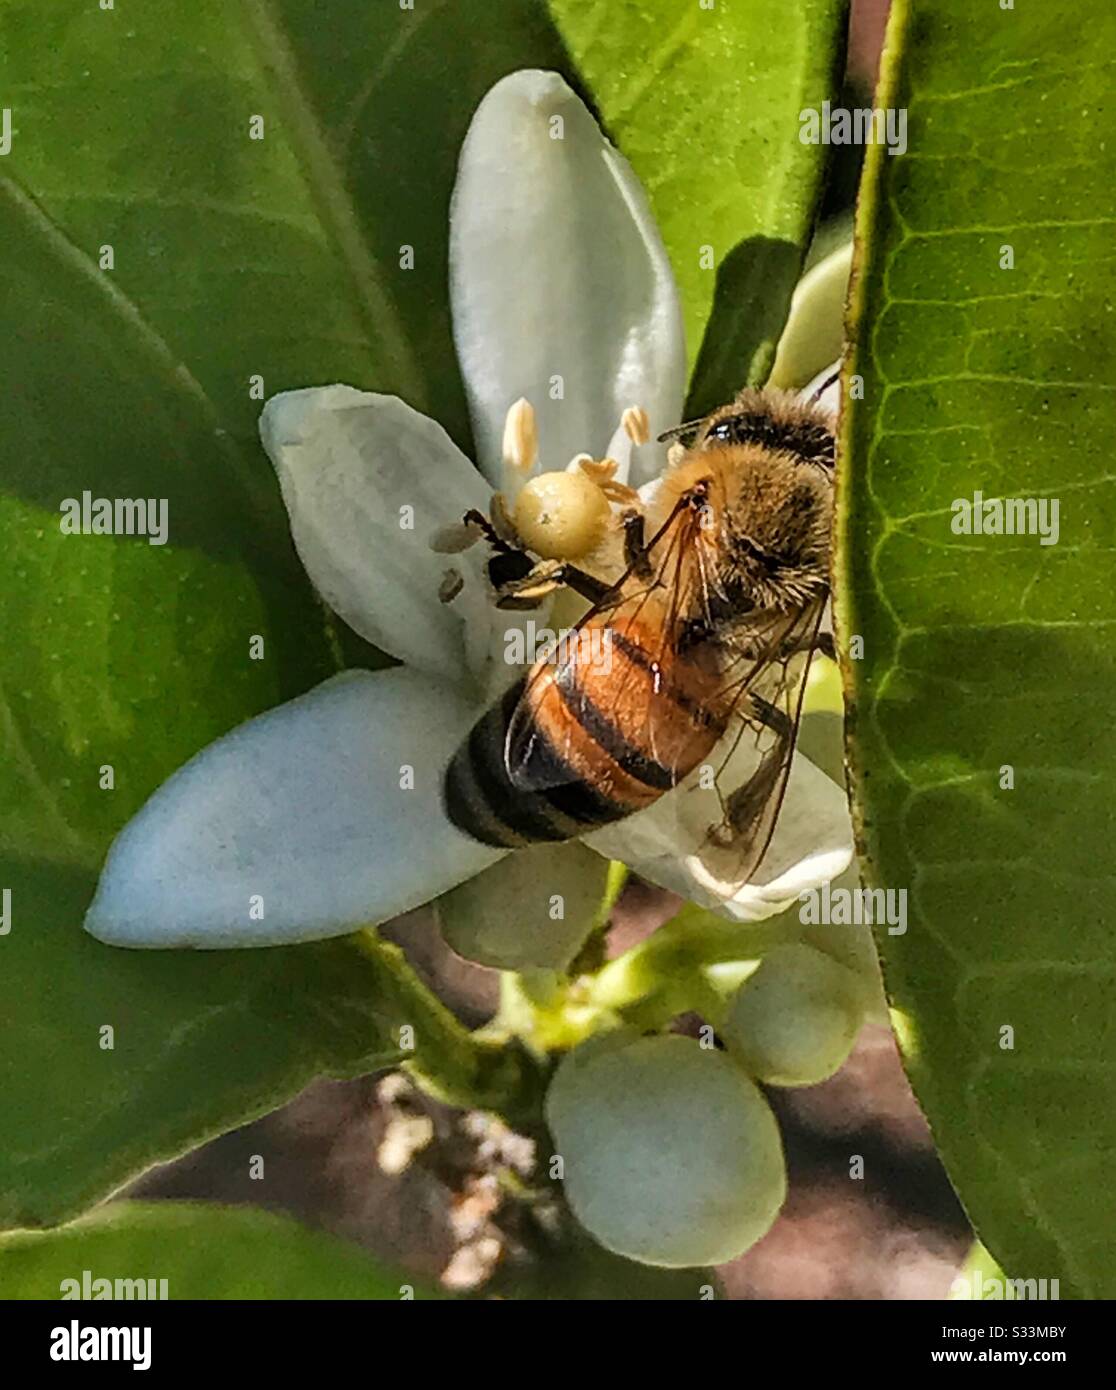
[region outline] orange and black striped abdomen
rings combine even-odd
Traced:
[[[581,628],[578,651],[593,651],[594,659],[540,662],[479,719],[449,765],[444,781],[445,805],[451,821],[474,838],[497,846],[516,847],[534,842],[567,840],[622,818],[652,803],[707,757],[726,726],[715,704],[716,677],[699,665],[662,650],[662,632],[635,619],[610,627],[603,616]]]

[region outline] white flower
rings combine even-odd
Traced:
[[[652,438],[680,420],[686,366],[679,304],[665,251],[634,174],[565,83],[555,74],[527,70],[504,78],[482,100],[463,147],[451,215],[451,280],[455,340],[470,404],[481,472],[455,447],[441,427],[397,399],[340,385],[289,392],[268,402],[260,422],[263,442],[276,467],[298,552],[321,595],[357,632],[404,664],[388,671],[346,673],[241,726],[199,753],[152,796],[112,845],[85,927],[104,942],[135,947],[232,947],[310,941],[381,922],[432,899],[492,864],[503,853],[475,842],[450,824],[441,807],[442,770],[492,690],[512,674],[498,659],[509,615],[494,608],[483,577],[484,546],[450,557],[434,553],[431,537],[473,506],[487,512],[493,489],[516,485],[504,462],[504,428],[509,406],[524,397],[535,406],[543,467],[558,470],[582,451],[618,458],[620,476],[637,485],[659,475],[665,460],[658,444],[634,445],[617,423],[633,404],[646,410]],[[741,918],[765,916],[844,869],[852,852],[845,797],[823,773],[798,756],[776,836],[759,880],[741,891],[728,910]],[[679,789],[648,810],[590,837],[588,843],[687,897],[708,902],[698,845],[714,814],[709,793]],[[449,560],[465,582],[451,603],[438,598]],[[678,845],[679,821],[693,831],[692,843]]]

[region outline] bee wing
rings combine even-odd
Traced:
[[[554,653],[536,662],[527,674],[507,725],[503,760],[511,783],[523,791],[539,791],[581,780],[577,750],[579,732],[605,721],[615,727],[614,711],[645,703],[645,677],[629,662],[607,680],[608,702],[603,706],[594,705],[590,682],[577,679],[577,663],[595,659],[592,638],[606,628],[611,642],[623,643],[626,632],[638,626],[644,653],[665,660],[677,642],[683,614],[692,611],[693,597],[683,590],[681,576],[688,571],[682,560],[690,546],[700,545],[700,516],[684,498],[607,595],[587,612]],[[653,751],[669,737],[658,738],[653,711],[647,710],[645,747]],[[639,754],[616,749],[616,757],[621,766]],[[551,733],[546,738],[539,731],[541,721]],[[689,587],[702,580],[689,578]]]
[[[720,767],[714,778],[722,812],[720,822],[710,827],[698,852],[709,892],[728,900],[755,876],[769,850],[788,784],[812,656],[818,641],[827,596],[822,595],[797,613],[770,623],[757,640],[750,639],[728,673],[737,728],[723,740]]]

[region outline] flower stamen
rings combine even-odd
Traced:
[[[493,528],[498,538],[509,545],[520,546],[521,540],[512,513],[503,494],[497,491],[492,497],[490,505],[490,516]]]
[[[639,446],[647,443],[650,438],[650,423],[647,411],[640,406],[636,405],[627,408],[623,413],[621,419],[621,426],[626,434],[633,444]]]
[[[526,477],[532,472],[538,456],[538,435],[535,411],[528,401],[522,397],[509,408],[505,420],[502,447],[503,460],[506,467],[521,476]]]
[[[599,460],[583,455],[574,460],[578,466],[600,490],[608,501],[627,506],[638,504],[639,496],[635,490],[626,485],[615,480],[615,474],[619,466],[617,461],[609,457]]]
[[[602,487],[613,480],[618,466],[617,461],[608,456],[602,459],[595,459],[587,454],[580,454],[571,461],[570,468],[576,466],[590,478],[597,486]]]
[[[460,593],[464,586],[464,577],[456,567],[450,567],[444,573],[439,587],[438,594],[439,601],[443,604],[448,604]]]

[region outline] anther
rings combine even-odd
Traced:
[[[460,593],[464,585],[464,579],[460,571],[452,567],[445,571],[442,577],[438,592],[439,601],[443,604],[448,604]]]
[[[600,486],[611,481],[614,477],[618,468],[618,462],[610,457],[595,459],[587,454],[580,454],[572,461],[570,468],[576,466],[583,472],[595,483]]]
[[[430,549],[436,553],[445,554],[454,554],[462,552],[474,545],[484,534],[483,529],[467,515],[462,521],[446,525],[434,532],[429,541]]]
[[[538,453],[538,440],[536,416],[533,408],[525,398],[520,398],[511,406],[506,415],[502,446],[503,461],[507,467],[524,476],[528,475],[534,467]]]
[[[631,406],[624,411],[621,420],[621,426],[633,444],[638,445],[646,444],[650,437],[650,424],[647,412],[641,406]]]

